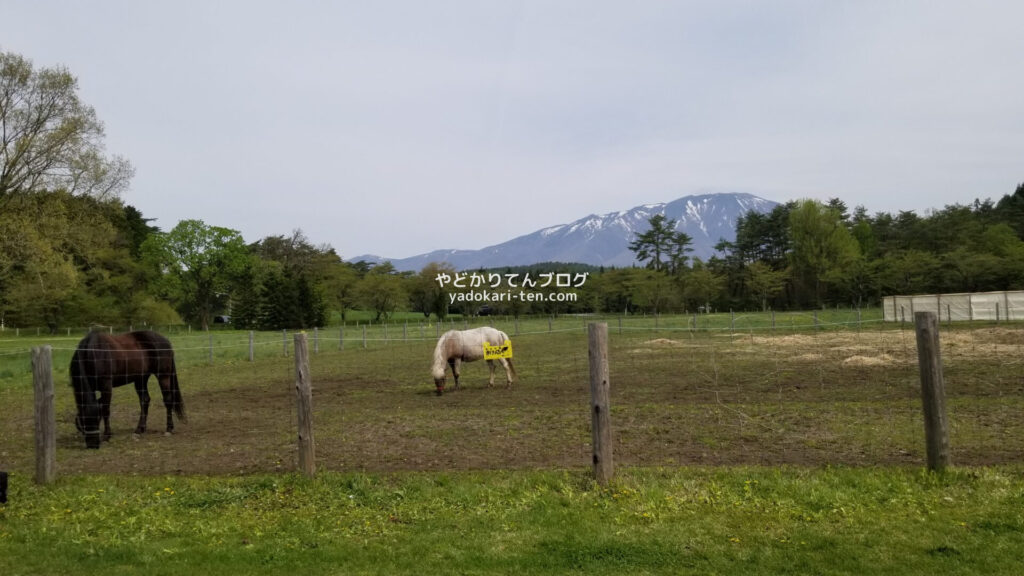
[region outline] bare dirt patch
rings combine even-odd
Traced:
[[[882,354],[878,356],[862,356],[858,355],[849,357],[843,360],[843,364],[849,366],[883,366],[890,365],[894,362],[893,358],[885,354]]]
[[[725,338],[614,338],[611,343],[612,413],[616,460],[619,465],[744,464],[920,464],[924,458],[914,338],[890,330],[882,334],[832,333]],[[414,361],[420,351],[402,348],[381,352],[357,350],[314,357],[314,415],[318,466],[323,469],[367,471],[589,467],[590,460],[590,418],[587,352],[580,336],[520,338],[516,354],[520,381],[512,388],[486,386],[487,368],[479,362],[464,367],[463,390],[434,396],[425,362]],[[73,412],[62,392],[58,428],[59,474],[243,474],[296,469],[295,382],[286,369],[254,367],[250,374],[210,388],[203,383],[223,378],[224,368],[196,369],[183,384],[189,420],[165,437],[163,407],[155,394],[146,435],[132,436],[138,408],[133,391],[117,391],[112,417],[115,436],[99,450],[87,450],[72,426]],[[1024,381],[1017,366],[985,352],[1019,350],[1024,343],[1017,332],[990,331],[961,334],[942,333],[947,370],[948,405],[953,429],[953,460],[960,465],[1024,461]],[[15,397],[0,390],[0,466],[32,474],[31,392]]]

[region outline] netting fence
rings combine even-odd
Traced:
[[[912,322],[916,311],[929,311],[935,313],[939,319],[947,322],[978,321],[1015,321],[1024,320],[1024,291],[999,291],[997,292],[891,296],[883,299],[883,312],[885,320],[891,322]]]
[[[478,318],[474,320],[335,328],[307,332],[317,469],[374,471],[476,469],[575,468],[588,466],[592,457],[586,324],[597,321],[608,323],[612,429],[617,466],[732,465],[922,465],[925,457],[917,351],[913,327],[888,324],[855,310],[781,316],[729,314],[661,317]],[[164,436],[164,405],[154,378],[149,385],[152,396],[147,433],[134,436],[140,406],[131,384],[114,389],[111,410],[112,438],[98,450],[88,450],[74,423],[76,408],[66,374],[78,338],[45,340],[52,348],[57,424],[57,467],[60,474],[248,474],[297,469],[294,334],[219,331],[171,335],[188,422],[177,424],[174,435]],[[1024,324],[977,322],[942,325],[941,340],[953,465],[985,465],[1024,461]],[[511,335],[517,381],[507,389],[500,371],[492,389],[484,362],[463,364],[462,389],[437,397],[429,369],[438,334],[489,323]],[[5,339],[0,355],[0,469],[31,471],[33,466],[33,400],[29,350]]]

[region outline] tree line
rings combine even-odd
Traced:
[[[53,330],[91,325],[143,326],[189,323],[204,327],[227,315],[235,327],[249,329],[309,328],[347,319],[352,310],[368,310],[378,322],[404,310],[433,318],[489,312],[514,315],[600,312],[656,313],[877,304],[884,295],[1017,289],[1024,287],[1024,184],[999,200],[951,206],[920,216],[913,212],[868,214],[862,206],[850,213],[842,201],[799,200],[779,205],[768,213],[751,212],[738,219],[736,239],[717,244],[717,254],[706,261],[690,257],[692,239],[661,214],[650,219],[648,228],[629,244],[641,266],[612,269],[564,262],[472,271],[506,281],[498,286],[460,286],[442,281],[459,273],[446,263],[430,263],[418,272],[398,271],[389,263],[345,262],[330,244],[315,245],[300,230],[247,243],[238,231],[188,219],[165,231],[120,198],[134,172],[127,159],[105,153],[103,127],[92,108],[78,100],[76,79],[64,68],[38,69],[20,55],[0,52],[0,326],[45,326]],[[482,302],[454,297],[461,292],[513,293],[507,279],[529,275],[550,280],[514,290],[541,297]],[[550,284],[551,273],[582,279],[571,287]],[[573,299],[551,297],[572,293]]]
[[[662,273],[649,281],[662,287],[652,292],[665,297],[641,302],[646,310],[729,310],[806,309],[828,306],[860,307],[878,305],[885,295],[971,292],[1024,289],[1024,183],[997,201],[979,199],[968,205],[954,204],[921,216],[912,211],[869,213],[860,205],[851,212],[842,200],[799,200],[780,204],[768,213],[749,212],[738,219],[735,240],[718,242],[715,255],[705,262],[695,258],[678,265],[689,239],[671,234],[676,222],[655,216],[650,222],[651,232],[639,235],[631,247],[649,271]],[[660,239],[663,244],[659,251],[651,247]],[[669,255],[660,263],[659,255]]]

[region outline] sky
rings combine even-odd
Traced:
[[[477,249],[578,218],[709,192],[747,192],[775,201],[837,198],[871,212],[926,211],[1011,194],[1024,179],[1024,2],[1007,1],[601,1],[222,1],[0,0],[0,51],[19,53],[41,67],[65,66],[78,78],[80,99],[94,108],[105,128],[107,153],[127,157],[137,172],[123,199],[165,231],[187,218],[240,231],[247,242],[301,230],[313,244],[331,244],[344,259],[369,253],[398,259],[438,249]]]

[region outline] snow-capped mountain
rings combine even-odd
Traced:
[[[714,254],[714,247],[721,239],[734,240],[736,219],[749,211],[765,213],[771,211],[778,203],[745,193],[717,193],[682,197],[671,202],[638,206],[628,210],[599,215],[590,215],[568,224],[556,225],[495,245],[478,250],[439,250],[408,258],[390,260],[396,269],[417,271],[430,262],[447,262],[459,270],[525,265],[541,262],[574,262],[610,266],[631,266],[635,261],[635,255],[628,247],[638,234],[649,230],[648,220],[659,213],[677,221],[677,229],[693,237],[691,256],[706,260]],[[388,259],[365,254],[349,260],[356,261],[380,262]]]

